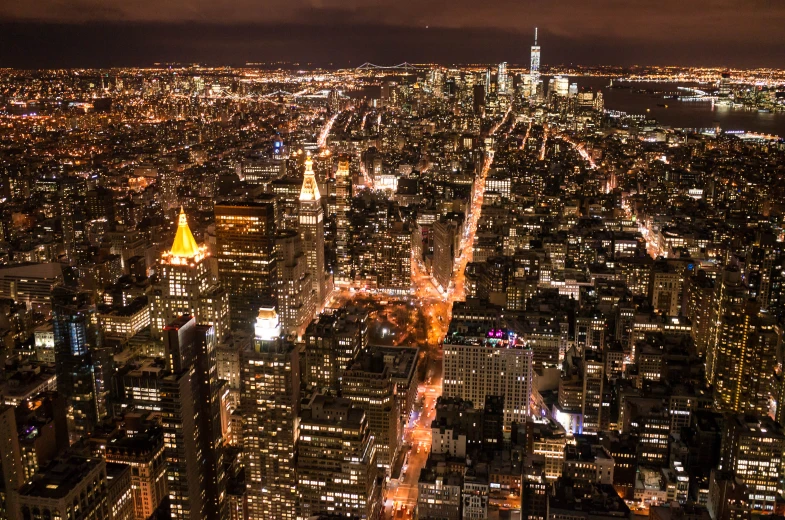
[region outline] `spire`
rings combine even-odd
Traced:
[[[538,29],[539,28],[535,27],[535,34],[534,45],[537,46],[538,34]]]
[[[178,223],[178,227],[174,241],[170,252],[172,256],[184,258],[194,258],[199,252],[199,248],[193,235],[188,225],[186,216],[181,206]]]
[[[301,201],[320,201],[320,193],[313,169],[313,161],[309,151],[305,161],[305,170],[303,183],[299,199]]]

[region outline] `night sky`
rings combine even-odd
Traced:
[[[434,61],[442,63],[496,62],[527,63],[534,25],[540,27],[543,64],[663,64],[753,67],[762,66],[785,67],[785,0],[290,0],[279,2],[260,0],[0,0],[0,66],[29,67],[149,65],[155,62],[196,62],[231,65],[274,60],[309,62],[322,66],[354,66],[366,61],[383,64]]]

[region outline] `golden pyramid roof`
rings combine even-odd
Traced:
[[[313,169],[313,162],[309,151],[305,163],[305,170],[303,183],[299,199],[301,201],[320,201],[320,193]]]
[[[197,256],[200,251],[195,239],[188,225],[186,216],[181,206],[178,223],[178,227],[175,238],[173,242],[170,254],[175,257],[186,258],[192,258]]]

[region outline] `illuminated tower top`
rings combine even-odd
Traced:
[[[254,327],[255,333],[255,339],[262,341],[273,341],[281,336],[281,330],[280,319],[274,307],[261,307]]]
[[[313,162],[309,151],[305,163],[305,170],[303,183],[299,199],[301,201],[320,201],[320,193],[313,169]]]
[[[538,44],[538,30],[539,29],[535,28],[535,39],[534,44],[531,48],[530,73],[532,77],[539,76],[540,60],[540,47]]]
[[[187,218],[181,206],[178,223],[178,228],[170,251],[171,257],[186,258],[194,258],[200,253],[200,249],[188,225]]]

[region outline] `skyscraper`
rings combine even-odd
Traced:
[[[300,381],[298,352],[294,345],[280,338],[282,330],[278,315],[272,307],[262,307],[256,321],[253,344],[242,352],[242,389],[241,408],[244,419],[243,445],[246,464],[246,484],[248,499],[248,519],[295,519],[297,496],[295,470],[295,443],[296,439]]]
[[[721,410],[742,413],[755,412],[763,414],[767,413],[771,385],[776,365],[778,338],[774,330],[775,319],[760,311],[759,304],[751,300],[749,292],[743,284],[740,271],[735,268],[727,268],[723,273],[722,280],[718,283],[715,298],[715,314],[707,353],[706,370],[706,381],[713,386],[715,405]]]
[[[530,67],[531,97],[534,98],[538,95],[539,91],[540,75],[540,47],[538,44],[538,29],[535,27],[535,35],[534,44],[531,48],[530,63]]]
[[[298,233],[293,230],[284,230],[277,234],[275,240],[276,245],[277,299],[277,307],[281,321],[282,333],[286,335],[300,335],[314,315],[316,304],[311,279],[311,274],[308,270],[307,259],[303,251],[302,242]]]
[[[485,403],[486,396],[495,395],[504,396],[504,425],[508,427],[514,422],[525,422],[530,412],[530,403],[533,375],[533,355],[532,350],[524,346],[522,340],[509,336],[505,331],[497,330],[470,332],[460,332],[456,329],[447,335],[444,344],[444,377],[443,396],[448,397],[457,397],[477,403]]]
[[[316,294],[317,310],[323,304],[325,297],[324,264],[324,218],[321,197],[313,169],[313,162],[309,154],[305,162],[305,173],[299,199],[299,230],[307,260],[308,268],[311,274],[312,287]]]
[[[335,176],[336,202],[336,272],[335,274],[336,282],[346,284],[351,281],[351,258],[349,248],[349,222],[348,217],[351,204],[351,180],[349,168],[349,160],[346,158],[341,158],[338,163],[338,167]]]
[[[498,65],[497,82],[497,89],[500,94],[507,94],[507,84],[508,80],[507,67],[507,62],[502,62]]]
[[[225,489],[221,451],[221,432],[214,328],[208,325],[198,325],[192,316],[182,316],[168,325],[163,331],[167,371],[160,383],[160,402],[165,449],[164,454],[167,464],[167,480],[172,518],[183,520],[207,518],[222,518],[223,496]]]
[[[368,337],[368,311],[359,307],[349,306],[337,310],[332,314],[323,313],[309,324],[304,337],[306,357],[304,380],[309,384],[338,391],[340,387],[340,380],[344,372],[360,351],[367,347]]]
[[[218,272],[221,284],[228,294],[231,323],[233,329],[250,329],[254,318],[260,306],[273,303],[276,295],[275,248],[274,238],[275,232],[275,197],[268,195],[264,198],[248,202],[220,204],[215,204],[215,228],[216,242],[215,253],[218,265]]]
[[[52,296],[53,324],[58,391],[67,398],[67,412],[70,436],[73,441],[92,432],[96,426],[99,418],[106,414],[105,402],[100,398],[96,383],[95,369],[93,357],[96,349],[101,348],[102,337],[93,305],[89,293],[63,286],[54,287]]]
[[[297,476],[300,499],[300,518],[306,518],[328,513],[354,518],[371,519],[378,513],[380,487],[376,485],[377,475],[375,441],[370,431],[365,412],[347,399],[315,394],[301,413],[297,454]]]
[[[154,337],[162,339],[164,327],[184,314],[194,316],[198,323],[212,325],[215,329],[216,338],[219,342],[224,339],[229,329],[228,323],[229,305],[226,292],[217,285],[215,274],[210,267],[209,256],[206,246],[198,245],[189,227],[185,213],[181,208],[178,223],[178,228],[170,251],[164,253],[161,258],[159,278],[153,292],[153,304],[151,328]]]

